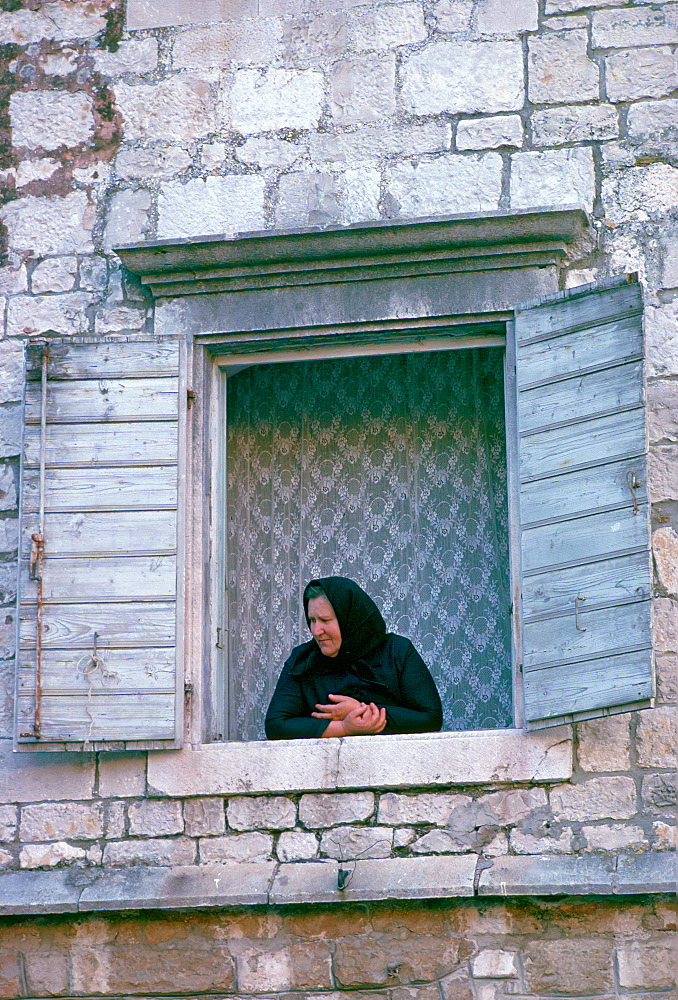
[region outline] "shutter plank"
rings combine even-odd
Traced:
[[[63,421],[74,420],[80,422],[89,420],[102,421],[128,420],[138,418],[176,418],[176,378],[116,379],[99,378],[55,383],[51,383],[47,397],[47,414],[50,421]],[[32,383],[26,399],[26,419],[30,422],[40,422],[41,402],[40,383]]]
[[[646,492],[646,435],[643,405],[641,297],[638,285],[614,282],[609,286],[570,292],[517,312],[515,321],[520,465],[520,542],[523,583],[520,598],[525,719],[528,727],[538,728],[578,718],[589,718],[651,704],[653,686],[649,596],[651,592],[648,506]],[[634,474],[639,487],[631,492],[628,476]]]
[[[156,510],[176,505],[176,467],[173,463],[155,466],[141,466],[134,468],[109,467],[94,470],[88,467],[66,469],[52,468],[46,484],[45,505],[47,510],[72,511],[95,510],[103,507],[123,510],[151,507]],[[34,468],[25,470],[24,479],[24,510],[28,512],[37,511],[39,502],[39,471]]]
[[[178,654],[182,647],[177,591],[180,575],[178,518],[183,408],[179,408],[179,342],[174,337],[144,342],[52,342],[48,351],[45,441],[40,426],[42,401],[41,348],[29,347],[24,439],[19,618],[19,657],[17,711],[17,749],[79,749],[94,742],[98,748],[181,746],[183,690]],[[31,536],[39,527],[41,453],[45,463],[44,534],[40,684],[36,688],[38,581],[28,579]],[[91,661],[96,641],[97,667],[86,677],[85,668]],[[40,731],[33,730],[37,702],[39,706]]]
[[[48,464],[59,466],[78,465],[82,466],[169,463],[176,459],[177,447],[177,428],[175,422],[131,422],[116,424],[53,424],[48,426],[45,454]],[[25,430],[25,463],[30,467],[38,468],[40,455],[40,427],[28,424]]]
[[[647,555],[644,550],[635,554],[622,556],[614,559],[578,564],[571,568],[556,570],[548,568],[543,573],[525,574],[523,582],[523,611],[526,622],[536,615],[551,615],[561,613],[573,613],[574,605],[572,594],[584,599],[587,610],[599,604],[615,604],[625,601],[647,600],[651,597],[648,582]]]
[[[145,602],[141,608],[137,602],[96,604],[87,603],[69,604],[46,604],[43,610],[43,644],[45,648],[56,647],[62,649],[91,650],[93,633],[92,623],[96,623],[102,642],[109,648],[117,646],[148,648],[176,645],[176,614],[173,600],[164,602]],[[36,608],[25,604],[20,619],[19,641],[22,647],[29,646],[35,650],[36,634]]]

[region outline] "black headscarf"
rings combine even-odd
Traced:
[[[343,660],[359,660],[383,641],[386,635],[386,626],[380,611],[370,596],[357,584],[348,578],[333,576],[310,581],[304,590],[303,601],[307,623],[310,627],[308,616],[308,591],[310,587],[316,586],[322,589],[333,608],[339,624],[342,640],[338,655]]]

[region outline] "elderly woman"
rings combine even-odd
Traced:
[[[294,648],[281,673],[266,716],[266,734],[269,739],[279,739],[424,732],[440,730],[442,723],[441,701],[431,674],[409,639],[386,631],[385,623],[375,602],[354,582],[341,576],[310,581],[303,594],[305,616],[313,639]]]

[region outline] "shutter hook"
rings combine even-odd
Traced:
[[[633,470],[628,470],[626,478],[628,487],[631,493],[633,500],[633,511],[634,515],[638,513],[639,507],[636,492],[639,487],[639,483]]]
[[[584,627],[580,626],[578,616],[578,602],[582,601],[582,602],[586,601],[586,597],[577,596],[575,599],[575,625],[577,630],[582,632],[586,632],[588,630]]]

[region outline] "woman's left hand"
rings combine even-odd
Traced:
[[[361,702],[349,696],[329,694],[330,704],[315,704],[316,711],[311,713],[313,718],[326,719],[332,721],[343,721],[349,713],[358,708],[364,707],[365,703]]]

